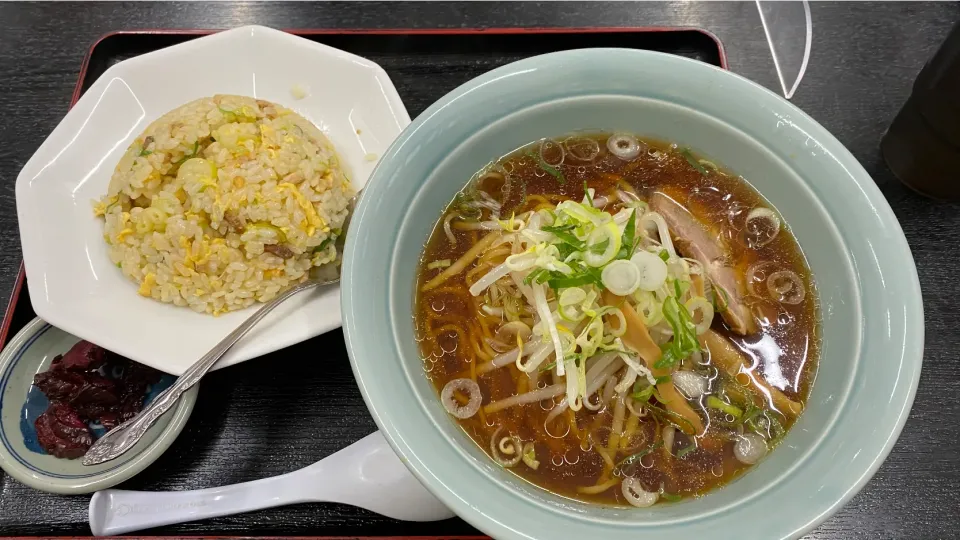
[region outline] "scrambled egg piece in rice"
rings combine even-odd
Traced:
[[[307,279],[310,268],[340,263],[334,242],[340,234],[354,191],[332,144],[315,125],[293,112],[270,102],[241,96],[219,95],[190,102],[156,120],[132,143],[118,163],[105,196],[94,204],[94,213],[104,219],[104,236],[111,260],[136,284],[140,295],[215,315],[269,300],[282,291]]]

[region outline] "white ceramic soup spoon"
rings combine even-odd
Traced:
[[[144,492],[110,489],[94,493],[89,506],[89,525],[94,535],[116,535],[149,528],[304,502],[336,502],[360,507],[396,519],[410,521],[432,521],[451,518],[454,514],[420,484],[401,462],[380,433],[376,432],[306,468],[275,477],[222,487],[182,492]]]

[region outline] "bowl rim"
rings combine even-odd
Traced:
[[[849,483],[841,493],[826,496],[813,509],[776,532],[777,537],[794,537],[811,530],[832,515],[867,483],[890,452],[902,430],[915,397],[922,364],[924,335],[922,298],[915,264],[899,223],[879,189],[853,155],[823,127],[798,108],[771,91],[736,74],[693,60],[661,53],[623,49],[583,49],[548,54],[521,60],[493,70],[468,82],[449,93],[428,108],[396,139],[371,176],[367,193],[386,189],[389,161],[400,160],[399,151],[435,115],[462,96],[509,76],[537,69],[541,64],[586,61],[594,55],[625,55],[621,60],[644,60],[653,57],[680,70],[694,71],[720,85],[775,104],[778,111],[784,111],[824,147],[848,174],[843,180],[852,182],[868,201],[877,217],[892,232],[891,250],[902,257],[907,280],[902,285],[903,310],[907,316],[903,329],[903,349],[894,353],[900,355],[899,376],[906,375],[896,417],[884,423],[883,433],[890,432],[881,445],[871,445],[869,462],[852,472]],[[456,493],[453,487],[444,483],[418,455],[411,433],[402,432],[392,421],[404,407],[385,402],[374,390],[376,375],[374,361],[361,358],[368,348],[364,341],[364,302],[357,301],[362,289],[353,279],[353,265],[362,265],[359,232],[377,217],[366,217],[371,197],[364,197],[358,206],[344,255],[344,281],[342,289],[343,327],[353,370],[365,400],[376,422],[391,445],[421,482],[461,517],[489,534],[510,538],[529,538],[528,534],[502,523],[496,515],[487,514]],[[597,93],[572,94],[566,97],[586,97]],[[464,459],[455,466],[461,468],[469,466]],[[503,491],[514,491],[495,480]],[[824,197],[815,193],[817,200]]]
[[[60,494],[78,494],[89,493],[114,486],[134,476],[151,464],[171,446],[185,426],[194,408],[199,390],[198,384],[181,395],[174,410],[170,412],[171,418],[150,445],[131,458],[107,470],[81,477],[63,478],[46,474],[35,467],[23,465],[4,444],[0,444],[0,467],[13,478],[30,487],[46,492]],[[68,333],[37,317],[24,326],[0,353],[0,396],[5,390],[14,365],[23,358],[39,337],[49,330]],[[153,425],[150,430],[157,429]]]

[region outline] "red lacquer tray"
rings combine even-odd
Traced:
[[[376,430],[354,381],[339,329],[303,343],[209,375],[203,382],[191,420],[172,447],[149,468],[119,487],[140,490],[189,490],[258,479],[281,474],[306,466]],[[495,29],[391,30],[288,30],[303,37],[366,57],[382,65],[391,77],[412,118],[455,87],[482,73],[521,58],[561,50],[594,47],[636,48],[678,54],[726,68],[724,50],[716,36],[694,28],[501,28]],[[477,531],[459,519],[430,523],[404,523],[340,504],[306,504],[159,528],[146,534],[206,538],[230,535],[277,537],[292,535],[319,538],[423,538],[453,540],[480,538]],[[87,523],[88,496],[57,496],[36,491],[0,474],[0,535],[90,535]],[[212,33],[208,30],[146,30],[108,33],[93,44],[83,62],[72,103],[111,65],[135,56]],[[0,346],[34,317],[22,266],[0,328]]]

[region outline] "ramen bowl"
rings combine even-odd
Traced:
[[[556,53],[523,60],[492,71],[456,89],[421,114],[392,145],[372,175],[353,219],[344,257],[342,296],[344,328],[354,372],[372,415],[396,451],[422,483],[465,520],[496,538],[642,538],[667,535],[758,538],[794,538],[820,524],[864,486],[890,451],[908,415],[920,374],[923,344],[923,312],[915,266],[899,224],[874,183],[852,155],[820,125],[788,102],[750,81],[699,62],[664,54],[629,50],[597,49]],[[806,409],[780,446],[748,473],[723,488],[696,499],[644,509],[598,505],[569,499],[536,487],[495,463],[448,415],[425,373],[414,331],[415,282],[423,246],[446,205],[464,187],[473,171],[530,141],[585,129],[628,132],[685,145],[743,176],[778,209],[803,249],[818,287],[822,320],[822,346],[819,369]],[[556,84],[557,73],[564,73],[564,85]]]

